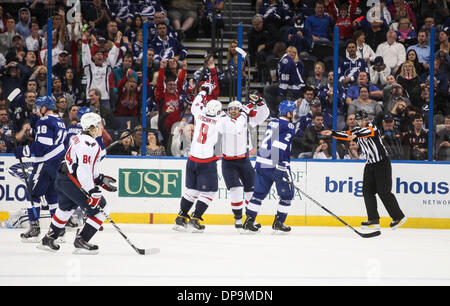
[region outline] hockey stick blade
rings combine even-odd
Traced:
[[[148,249],[136,249],[139,255],[154,255],[160,253],[160,249],[158,248],[150,248]]]
[[[381,234],[381,231],[376,231],[369,233],[362,233],[355,230],[355,232],[361,236],[361,237],[366,238],[370,238],[378,236]]]

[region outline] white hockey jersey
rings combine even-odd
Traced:
[[[213,117],[206,115],[206,109],[203,103],[203,98],[206,93],[202,90],[195,98],[191,107],[191,113],[193,114],[195,121],[194,133],[191,145],[190,154],[189,159],[196,161],[202,160],[206,163],[210,159],[214,160],[219,158],[214,155],[214,149],[218,139],[218,134],[223,132],[223,121],[221,115]]]
[[[101,159],[102,149],[94,138],[85,134],[79,134],[72,137],[69,143],[69,147],[66,153],[64,162],[65,162],[70,173],[72,175],[77,178],[82,188],[86,191],[88,191],[96,187],[94,181],[99,175],[98,166]]]
[[[237,118],[233,119],[228,116],[223,117],[224,123],[224,131],[222,135],[222,152],[224,158],[243,157],[247,154],[247,142],[248,134],[247,132],[248,124],[253,127],[265,121],[268,117],[270,112],[265,103],[260,106],[256,106],[256,107],[240,113]]]

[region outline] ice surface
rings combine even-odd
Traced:
[[[132,249],[110,224],[106,224],[104,231],[98,233],[91,242],[100,245],[100,255],[72,255],[75,231],[66,233],[67,241],[56,254],[36,249],[36,244],[27,244],[20,242],[19,234],[25,230],[0,228],[0,285],[162,285],[166,286],[223,285],[237,286],[288,285],[450,285],[450,230],[401,229],[393,230],[382,228],[381,236],[364,240],[346,227],[294,227],[288,236],[272,236],[270,227],[264,225],[261,233],[256,235],[239,235],[232,226],[218,226],[206,225],[206,230],[203,234],[181,233],[173,231],[171,225],[152,225],[118,224],[123,231],[138,248],[161,248],[160,254],[149,256],[140,256]],[[46,232],[48,228],[43,226],[42,232]]]

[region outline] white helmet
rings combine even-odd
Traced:
[[[242,103],[239,101],[236,100],[231,102],[228,105],[228,109],[233,108],[238,108],[240,111],[242,107]]]
[[[96,128],[100,127],[99,126],[99,122],[100,124],[102,120],[101,117],[97,114],[92,112],[90,113],[86,113],[81,117],[80,122],[81,126],[83,131],[89,131],[92,125],[93,126]]]
[[[222,104],[220,101],[216,100],[211,100],[207,103],[206,108],[206,114],[210,116],[217,116],[222,109]]]

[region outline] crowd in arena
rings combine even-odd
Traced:
[[[53,0],[34,0],[21,3],[0,3],[0,153],[10,153],[15,146],[30,144],[33,140],[34,102],[39,96],[51,95],[67,127],[76,125],[79,120],[77,113],[80,108],[88,107],[104,119],[103,143],[107,147],[121,137],[120,142],[107,150],[110,155],[140,155],[144,152],[151,156],[188,156],[194,128],[190,105],[202,82],[214,83],[213,100],[228,94],[221,83],[230,82],[226,75],[235,75],[237,67],[237,42],[230,43],[224,71],[219,71],[212,56],[205,57],[205,67],[188,76],[188,49],[182,44],[187,38],[210,37],[212,22],[219,29],[224,27],[221,15],[227,3],[222,0],[175,0],[81,1],[80,11],[74,14],[65,1]],[[347,0],[253,0],[254,13],[246,40],[251,66],[255,68],[254,77],[247,75],[246,61],[242,62],[242,76],[263,85],[261,92],[273,115],[277,117],[278,105],[283,100],[295,101],[298,107],[295,119],[296,133],[292,145],[292,158],[332,158],[330,138],[322,136],[320,132],[333,126],[333,103],[337,100],[337,130],[350,129],[356,125],[355,113],[364,109],[380,130],[382,139],[392,159],[405,160],[428,160],[428,133],[433,133],[433,160],[450,160],[449,80],[450,76],[450,21],[447,0],[373,0],[369,1]],[[365,159],[355,142],[337,142],[337,159]],[[47,51],[47,24],[52,17],[52,75],[48,78]],[[339,27],[339,59],[337,75],[333,74],[333,28]],[[151,128],[146,134],[146,148],[142,151],[142,96],[145,89],[147,95],[145,125]],[[433,131],[428,131],[430,95],[430,84],[434,84],[433,111]],[[144,21],[148,23],[148,53],[143,55]],[[143,84],[142,68],[144,55],[147,63],[147,83]],[[434,62],[430,57],[430,41],[434,41]],[[338,78],[338,92],[333,92],[334,78]],[[21,93],[12,99],[8,99],[17,87]],[[47,93],[49,79],[51,83],[51,93]],[[430,69],[435,71],[430,81]],[[432,27],[436,37],[431,37]]]

